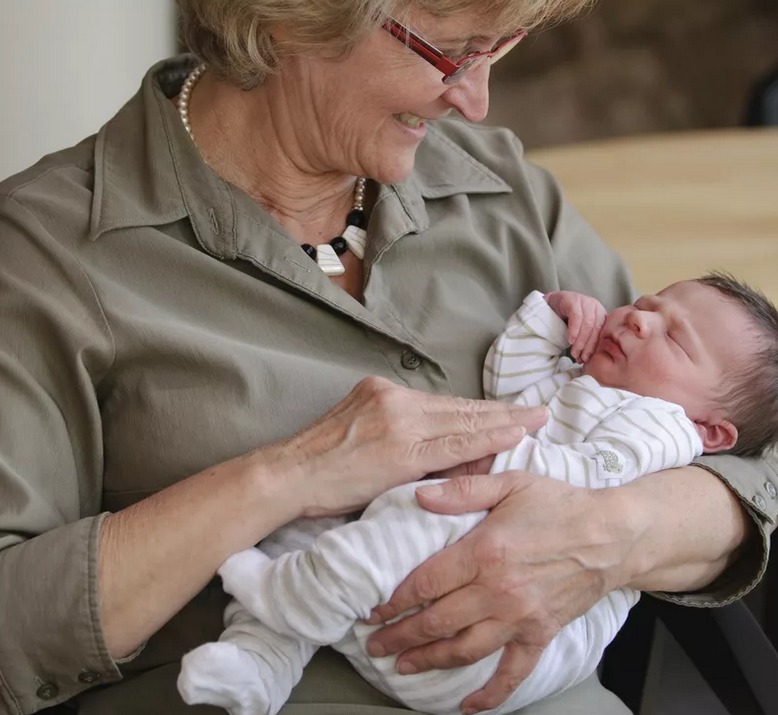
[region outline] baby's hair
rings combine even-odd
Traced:
[[[738,428],[738,441],[729,452],[740,456],[759,456],[769,447],[778,443],[778,311],[773,303],[759,290],[723,271],[714,271],[695,280],[701,284],[712,287],[744,309],[752,323],[754,331],[754,351],[745,363],[734,367],[727,377],[727,385],[722,396],[722,405],[728,413],[727,418]]]

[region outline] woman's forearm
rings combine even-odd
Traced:
[[[99,571],[101,620],[109,651],[114,658],[125,657],[146,640],[194,596],[213,576],[217,568],[227,556],[254,544],[277,527],[299,515],[293,490],[283,488],[283,478],[269,473],[257,455],[249,455],[219,465],[182,481],[122,511],[105,517],[100,534]]]
[[[622,585],[649,591],[687,591],[701,588],[709,584],[737,558],[742,547],[753,532],[754,525],[738,498],[719,478],[702,468],[690,466],[649,475],[617,489],[602,490],[599,494],[610,504],[604,513],[621,513],[634,537],[634,546],[623,563]]]

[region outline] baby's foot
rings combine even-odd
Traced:
[[[202,645],[185,655],[182,660],[182,668],[177,681],[179,693],[187,704],[209,704],[227,709],[230,715],[275,715],[282,706],[288,695],[274,698],[266,686],[273,681],[262,677],[261,669],[253,654],[228,642],[215,642]]]

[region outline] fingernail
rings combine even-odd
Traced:
[[[444,494],[443,486],[437,485],[428,486],[420,487],[415,491],[419,492],[423,492],[423,496],[434,499],[442,497]]]
[[[480,710],[470,707],[463,709],[463,715],[476,715],[479,711]]]
[[[367,647],[368,654],[372,657],[383,657],[386,655],[386,651],[384,647],[380,642],[368,640]]]
[[[401,662],[398,666],[397,670],[400,675],[409,675],[416,674],[418,671],[417,667],[411,663],[407,662]]]

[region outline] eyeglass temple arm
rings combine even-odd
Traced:
[[[395,21],[390,19],[384,23],[384,28],[391,34],[436,67],[437,69],[445,74],[450,74],[454,72],[458,69],[457,65],[444,56],[442,52],[426,41]]]

